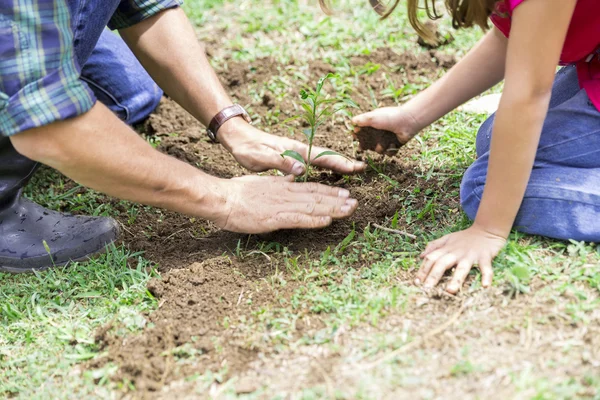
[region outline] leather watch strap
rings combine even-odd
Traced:
[[[251,123],[251,120],[248,114],[244,108],[238,104],[233,105],[225,108],[215,115],[210,122],[207,131],[209,137],[215,142],[217,141],[217,133],[220,127],[227,121],[232,118],[240,116],[244,118],[246,122]]]

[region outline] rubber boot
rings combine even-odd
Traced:
[[[85,260],[97,253],[104,251],[105,247],[117,239],[119,231],[117,222],[111,218],[77,216],[48,210],[21,196],[23,186],[26,184],[37,168],[37,163],[19,154],[12,145],[8,137],[0,137],[0,271],[13,273],[30,272],[67,264],[71,261]]]

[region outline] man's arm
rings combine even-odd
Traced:
[[[102,104],[98,103],[89,111],[77,117],[28,130],[10,138],[17,151],[33,160],[49,165],[81,184],[116,197],[208,219],[227,230],[249,233],[258,233],[287,228],[317,228],[330,224],[332,219],[346,217],[352,214],[357,205],[345,189],[331,188],[323,185],[294,183],[285,178],[267,177],[251,177],[227,180],[212,177],[185,163],[159,152],[153,148]]]
[[[198,41],[193,28],[182,9],[177,8],[164,11],[137,24],[120,31],[121,35],[145,68],[161,88],[172,98],[206,126],[217,113],[232,103],[219,81],[207,59],[203,48]],[[299,142],[265,133],[249,125],[241,118],[232,118],[219,129],[218,139],[234,156],[238,162],[250,170],[259,171],[275,168],[287,173],[301,174],[304,170],[300,163],[290,158],[283,158],[279,155],[289,148],[307,156],[307,146]],[[345,173],[354,173],[364,170],[366,164],[349,160],[343,157],[330,156],[320,158],[315,161],[315,165]],[[314,153],[319,154],[321,149],[317,149]]]

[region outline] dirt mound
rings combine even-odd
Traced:
[[[248,363],[257,355],[251,343],[236,339],[236,329],[226,329],[228,322],[237,323],[240,315],[249,317],[255,307],[261,307],[270,303],[274,295],[280,295],[262,281],[263,277],[271,274],[275,271],[265,260],[255,258],[245,261],[235,261],[227,257],[217,257],[179,269],[174,269],[149,282],[148,289],[159,301],[159,309],[148,316],[148,327],[139,336],[123,337],[109,334],[109,329],[100,330],[95,341],[100,344],[102,349],[108,349],[110,354],[99,363],[112,362],[120,365],[119,379],[132,382],[139,391],[154,391],[160,389],[166,382],[191,374],[195,371],[209,369],[218,370],[225,367],[231,373],[245,369]],[[201,361],[202,365],[184,362],[191,356]],[[293,291],[294,285],[286,285],[282,290]]]

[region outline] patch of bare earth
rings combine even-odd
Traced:
[[[339,328],[333,344],[290,346],[290,350],[254,361],[244,373],[240,374],[235,386],[238,393],[262,389],[260,399],[271,398],[276,395],[292,398],[306,388],[318,388],[329,398],[353,398],[359,392],[366,398],[387,399],[530,399],[544,392],[544,388],[556,388],[570,383],[580,387],[575,391],[564,392],[566,398],[596,398],[598,389],[588,386],[587,377],[600,377],[600,309],[588,315],[585,322],[574,323],[568,314],[570,295],[553,297],[544,292],[545,283],[534,281],[535,295],[511,298],[502,288],[455,297],[423,295],[411,297],[411,302],[402,313],[391,316],[375,327],[370,325],[351,329]],[[179,381],[163,389],[161,397],[189,392],[194,385]],[[386,343],[389,349],[370,354],[382,343]],[[219,398],[220,385],[214,384],[211,394]],[[549,391],[543,398],[564,398]],[[592,300],[599,294],[588,291]]]

